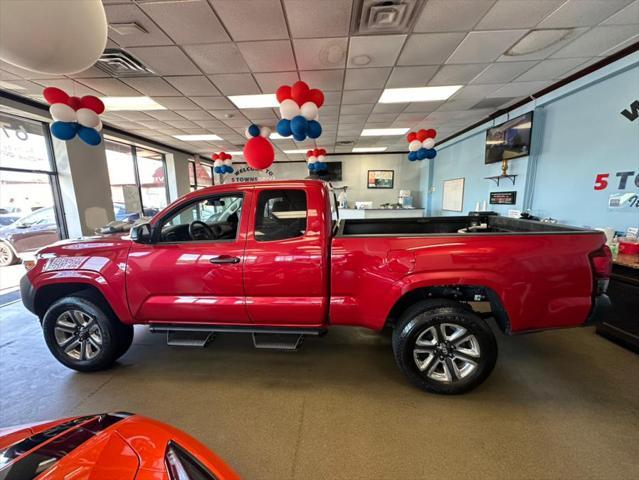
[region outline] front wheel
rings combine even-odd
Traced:
[[[411,383],[426,391],[442,394],[460,394],[475,388],[487,378],[495,366],[497,355],[497,346],[495,338],[489,326],[476,315],[461,305],[451,305],[443,306],[431,300],[427,300],[414,305],[402,315],[393,333],[393,349],[396,362]]]
[[[0,267],[4,266],[8,266],[17,262],[17,258],[14,252],[10,246],[4,242],[0,242]]]

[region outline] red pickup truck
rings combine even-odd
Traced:
[[[432,392],[453,394],[470,390],[487,378],[496,363],[497,343],[486,319],[493,316],[499,329],[508,334],[553,328],[579,326],[595,320],[598,311],[610,302],[605,294],[612,259],[602,232],[496,216],[469,216],[371,220],[339,220],[331,188],[323,182],[309,180],[220,185],[195,191],[175,201],[145,224],[134,227],[129,236],[110,236],[60,242],[40,250],[20,286],[24,305],[41,319],[46,342],[53,355],[64,365],[83,372],[107,368],[129,349],[135,324],[148,324],[153,331],[166,333],[169,343],[204,346],[215,332],[251,332],[256,347],[296,348],[305,335],[321,335],[332,325],[360,326],[379,331],[385,328],[393,329],[392,346],[397,365],[414,385]]]

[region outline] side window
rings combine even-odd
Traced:
[[[255,230],[256,241],[272,241],[303,236],[307,226],[307,204],[305,190],[266,190],[259,193],[256,213]]]
[[[232,240],[236,238],[239,226],[243,200],[242,195],[219,195],[212,197],[208,197],[189,204],[173,214],[168,219],[164,221],[161,229],[160,242],[216,241],[225,240]]]

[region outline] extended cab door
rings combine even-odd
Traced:
[[[325,322],[328,306],[328,282],[327,275],[328,251],[327,224],[324,220],[327,204],[323,187],[318,182],[311,187],[291,182],[291,187],[283,188],[281,184],[273,187],[259,186],[254,190],[252,216],[247,239],[244,270],[248,314],[254,323],[264,325],[307,326],[319,326]]]
[[[128,299],[133,316],[139,322],[204,323],[232,323],[241,324],[249,322],[245,306],[242,275],[248,218],[244,204],[247,196],[245,192],[234,190],[233,192],[197,197],[186,203],[180,203],[154,226],[154,244],[134,243],[129,253],[126,278]]]

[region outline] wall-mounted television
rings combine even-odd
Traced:
[[[317,178],[327,181],[331,182],[342,181],[342,162],[326,162],[327,170],[323,172],[317,174]]]
[[[530,151],[533,112],[529,112],[518,117],[491,128],[486,131],[485,153],[485,164],[496,163],[529,155]]]

